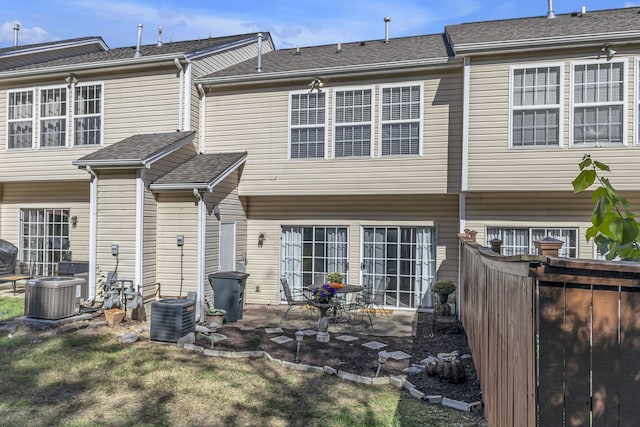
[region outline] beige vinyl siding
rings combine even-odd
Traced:
[[[235,223],[236,241],[235,256],[235,265],[245,262],[247,248],[247,220],[243,205],[238,196],[238,188],[239,172],[235,171],[213,189],[212,193],[206,194],[205,198],[207,205],[212,207],[218,205],[220,212],[220,221]],[[219,248],[220,244],[219,239],[219,221],[213,215],[208,217],[207,226],[206,255],[206,267],[205,274],[219,271]]]
[[[288,127],[289,89],[269,89],[232,93],[218,93],[208,96],[206,117],[207,129],[207,152],[247,150],[249,154],[240,186],[240,196],[276,195],[371,194],[385,193],[406,194],[444,194],[457,192],[459,187],[462,108],[462,78],[459,72],[429,75],[424,81],[423,142],[423,156],[391,157],[376,157],[379,150],[379,117],[378,112],[380,83],[396,84],[401,81],[395,80],[357,83],[374,87],[375,103],[373,134],[375,158],[346,159],[288,160]],[[324,90],[328,95],[328,152],[332,153],[332,110],[334,89],[353,87],[353,83],[334,82]],[[418,80],[406,80],[407,84]]]
[[[196,59],[192,61],[192,71],[194,76],[199,77],[206,75],[257,56],[257,36],[254,43],[205,57]],[[269,41],[263,39],[262,48],[263,54],[273,50],[273,44]],[[257,58],[256,65],[257,67]]]
[[[160,284],[161,297],[180,296],[181,274],[182,270],[182,296],[186,296],[189,291],[197,292],[197,231],[198,211],[195,198],[192,193],[184,193],[161,193],[157,194],[158,204],[157,210],[158,220],[158,227],[156,243],[157,269],[157,279]],[[184,235],[184,246],[181,248],[177,246],[177,235]]]
[[[640,146],[633,144],[635,68],[634,60],[630,57],[627,63],[627,145],[607,147],[570,147],[569,132],[571,110],[570,95],[571,91],[570,78],[573,61],[595,60],[592,54],[588,57],[576,57],[571,60],[539,57],[511,62],[471,61],[469,105],[469,154],[468,191],[507,191],[526,190],[563,191],[572,189],[571,182],[579,173],[578,164],[585,153],[613,167],[612,181],[617,188],[628,189],[637,188],[637,172],[640,167]],[[511,65],[535,67],[541,64],[562,64],[564,68],[563,84],[561,148],[523,148],[509,149],[509,86]]]
[[[458,196],[420,196],[386,196],[368,197],[364,196],[342,197],[297,197],[293,198],[275,197],[254,197],[249,200],[249,218],[247,240],[247,261],[249,276],[247,280],[246,299],[247,303],[265,304],[278,304],[280,300],[279,290],[280,264],[280,234],[282,225],[300,225],[347,226],[349,230],[349,275],[356,282],[360,281],[361,241],[361,228],[367,226],[435,226],[437,231],[437,278],[457,279],[458,267]],[[265,237],[262,248],[257,246],[257,238],[260,233],[264,233]],[[256,286],[260,286],[260,292],[256,292]]]
[[[135,276],[136,208],[136,172],[104,172],[99,174],[98,183],[97,241],[97,264],[100,270],[104,274],[115,269],[116,259],[111,252],[111,244],[119,244],[118,267],[118,278],[134,280]]]
[[[82,261],[88,261],[89,243],[89,182],[64,182],[48,181],[50,182],[26,183],[3,183],[0,201],[0,238],[11,242],[20,248],[20,210],[24,208],[51,208],[70,209],[70,216],[77,216],[77,223],[75,227],[70,226],[70,248],[73,260]]]
[[[155,291],[154,283],[157,283],[156,276],[156,244],[157,222],[157,203],[152,192],[145,188],[144,192],[143,231],[144,229],[143,242],[143,274],[142,281],[145,300],[153,295]]]
[[[179,80],[174,69],[153,71],[146,74],[110,74],[106,76],[82,76],[81,83],[103,82],[104,109],[103,114],[103,141],[105,146],[112,144],[132,135],[143,133],[172,132],[179,128],[178,113]],[[59,180],[88,180],[88,174],[72,165],[73,161],[101,148],[103,146],[31,149],[25,150],[6,150],[7,132],[7,89],[31,88],[64,84],[64,79],[59,79],[0,88],[0,165],[0,182],[30,181],[41,180],[54,176]],[[36,121],[33,134],[38,136],[39,130],[38,119]],[[69,112],[72,104],[68,99]]]
[[[580,258],[593,258],[594,251],[592,242],[587,242],[585,236],[586,230],[591,224],[590,219],[594,206],[589,193],[578,194],[558,192],[506,192],[504,193],[477,193],[467,195],[466,205],[467,209],[465,228],[477,231],[477,241],[482,244],[489,245],[485,238],[486,227],[500,227],[519,228],[540,227],[563,228],[578,228],[578,252]],[[628,192],[622,196],[629,198],[630,206],[640,206],[640,192]]]

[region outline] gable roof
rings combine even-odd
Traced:
[[[446,64],[450,59],[442,34],[391,38],[387,44],[384,40],[377,40],[348,43],[341,43],[339,50],[337,44],[271,51],[263,54],[261,59],[262,71],[257,73],[257,58],[251,59],[197,79],[197,83],[210,84],[229,81],[257,81],[272,79],[321,75],[325,76],[360,71],[379,71],[435,64]]]
[[[149,186],[154,191],[190,190],[194,189],[212,191],[210,190],[246,161],[247,156],[247,152],[231,152],[225,153],[198,154],[158,179]]]
[[[515,19],[469,23],[446,26],[444,32],[456,55],[484,52],[493,53],[503,50],[544,49],[559,46],[601,44],[605,40],[610,43],[637,41],[640,37],[640,7],[592,11],[588,11],[584,14],[579,12],[566,14],[558,14],[552,20],[545,16]]]
[[[108,46],[104,42],[101,37],[85,37],[51,42],[15,46],[0,48],[0,69],[7,69],[27,65],[31,65],[46,61],[89,53],[100,52],[108,50]]]
[[[12,68],[0,72],[0,76],[36,74],[48,71],[54,72],[58,71],[105,67],[106,66],[131,65],[169,60],[173,60],[177,57],[193,58],[258,41],[255,33],[176,42],[164,42],[160,47],[156,44],[142,45],[140,49],[141,57],[135,58],[136,46],[122,47],[98,52],[94,52],[46,61],[37,64]],[[266,38],[270,37],[269,33],[264,33]]]
[[[109,167],[107,168],[120,167],[139,168],[144,167],[174,151],[188,143],[192,142],[196,131],[183,131],[176,132],[149,134],[142,134],[134,135],[111,145],[98,150],[72,162],[75,166],[82,167],[90,166],[93,167]]]

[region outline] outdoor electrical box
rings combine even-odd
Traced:
[[[178,235],[177,238],[177,246],[183,246],[184,244],[184,236],[182,235]]]
[[[119,249],[119,245],[117,244],[112,244],[111,247],[111,251],[113,256],[117,256],[118,254]]]

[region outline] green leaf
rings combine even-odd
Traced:
[[[592,214],[591,221],[595,226],[600,226],[605,220],[605,218],[610,210],[611,210],[611,206],[608,199],[605,197],[599,197],[597,201],[596,200],[596,205]]]
[[[573,187],[574,189],[574,193],[578,193],[584,191],[590,187],[594,183],[597,176],[595,170],[582,170],[578,176],[572,182]]]
[[[599,232],[597,226],[593,225],[588,228],[585,236],[587,241],[589,241],[597,236]]]
[[[632,244],[637,241],[640,234],[640,225],[635,219],[629,218],[625,218],[627,219],[622,220],[623,228],[622,230],[621,241],[624,244]]]
[[[613,240],[620,242],[623,238],[624,222],[617,214],[609,213],[605,219],[603,225],[604,227],[605,222],[608,226],[608,232],[604,233]]]
[[[582,161],[579,163],[579,167],[581,171],[592,164],[592,161],[590,155],[586,154],[583,157]]]
[[[605,164],[598,161],[593,161],[594,167],[595,167],[601,170],[610,172],[610,170],[609,166]]]

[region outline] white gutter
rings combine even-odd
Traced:
[[[91,174],[90,187],[89,235],[89,255],[88,296],[88,300],[94,300],[96,295],[97,259],[97,223],[98,189],[98,179],[97,175],[89,165],[85,169]]]
[[[184,73],[183,89],[184,93],[183,123],[182,128],[183,131],[189,131],[191,122],[191,106],[192,84],[192,66],[191,62],[187,58],[187,62]]]
[[[73,47],[88,46],[88,45],[97,44],[105,51],[109,50],[108,46],[99,38],[93,38],[91,39],[73,42],[66,42],[55,44],[47,44],[46,46],[28,47],[23,47],[19,46],[17,50],[13,49],[4,53],[0,53],[0,58],[7,58],[16,56],[20,56],[28,54],[52,51]]]
[[[197,200],[198,215],[197,230],[197,287],[196,310],[196,321],[199,322],[204,320],[204,303],[205,281],[205,255],[206,233],[206,219],[207,213],[206,204],[202,196],[197,189],[193,189],[193,193]]]
[[[58,72],[65,73],[72,71],[77,74],[78,71],[114,67],[130,66],[134,68],[143,64],[147,64],[151,65],[160,62],[174,61],[178,57],[184,57],[184,55],[177,54],[165,54],[167,55],[149,56],[144,56],[140,58],[131,58],[115,60],[100,61],[76,64],[37,68],[32,68],[20,70],[0,72],[0,77],[4,78],[17,77],[23,77],[33,75],[40,75]]]
[[[411,60],[388,63],[359,64],[357,65],[332,67],[301,70],[290,70],[275,72],[250,74],[235,76],[228,76],[208,78],[201,78],[196,80],[197,83],[206,84],[230,82],[241,82],[260,81],[268,79],[288,78],[292,77],[301,78],[320,75],[326,76],[333,73],[336,75],[346,75],[355,72],[360,72],[369,70],[375,72],[409,68],[415,71],[415,67],[439,65],[458,65],[451,63],[456,59],[447,57],[438,58]]]
[[[143,286],[143,269],[144,255],[143,251],[144,233],[144,199],[145,195],[144,180],[144,170],[138,170],[136,180],[136,220],[135,243],[135,286]]]
[[[200,107],[199,116],[200,128],[199,149],[199,153],[206,154],[206,99],[206,92],[201,84],[197,84],[197,88],[200,95]]]
[[[164,184],[151,184],[150,189],[154,191],[178,191],[191,190],[195,191],[198,190],[211,192],[215,186],[221,182],[232,173],[241,165],[246,162],[247,156],[245,156],[233,164],[211,182],[205,183],[186,183]]]
[[[178,108],[179,106],[178,115],[178,126],[179,130],[183,130],[182,126],[183,114],[183,105],[184,99],[183,101],[184,94],[183,90],[184,84],[184,68],[180,62],[179,58],[175,58],[175,63],[176,67],[180,70],[179,73],[179,95]]]
[[[567,37],[563,36],[543,38],[535,38],[516,40],[502,40],[478,43],[454,44],[455,54],[460,55],[488,50],[487,54],[494,54],[516,48],[535,46],[534,50],[539,50],[543,47],[548,48],[548,46],[556,45],[560,47],[566,48],[571,44],[584,44],[590,42],[601,45],[605,39],[611,43],[620,40],[627,40],[633,42],[640,38],[640,32],[636,31],[625,31],[627,32],[590,34],[588,35]]]

